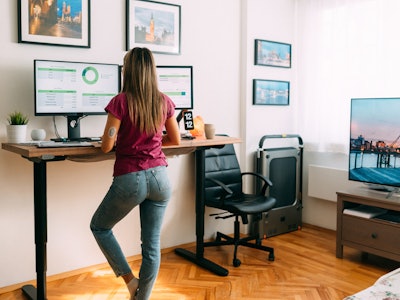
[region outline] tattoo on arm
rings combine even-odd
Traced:
[[[113,138],[116,132],[116,131],[115,127],[110,127],[108,131],[108,136],[111,138]]]

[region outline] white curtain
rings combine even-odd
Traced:
[[[309,150],[325,152],[339,152],[348,153],[349,133],[350,99],[365,97],[400,97],[400,19],[398,15],[400,11],[400,1],[396,0],[298,0],[297,49],[293,51],[297,57],[297,80],[298,86],[299,128]]]

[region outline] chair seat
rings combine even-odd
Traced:
[[[272,197],[268,197],[261,195],[257,196],[244,194],[240,199],[234,199],[230,200],[226,199],[224,205],[225,209],[233,213],[237,213],[242,214],[242,213],[249,214],[256,214],[262,212],[266,212],[273,208],[276,203],[276,199]]]

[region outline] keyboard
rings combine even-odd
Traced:
[[[70,147],[93,147],[94,145],[92,143],[84,141],[68,141],[62,142],[48,141],[44,141],[37,144],[37,147],[42,148],[51,148]]]
[[[18,143],[18,145],[25,146],[36,146],[40,144],[41,143],[43,143],[43,141],[28,141],[26,142]]]
[[[101,137],[82,137],[80,138],[75,139],[61,138],[51,138],[50,141],[61,142],[90,142],[101,141]]]

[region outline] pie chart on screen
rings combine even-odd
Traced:
[[[90,84],[94,84],[98,81],[99,75],[97,69],[91,66],[87,67],[82,71],[82,78],[85,83]]]

